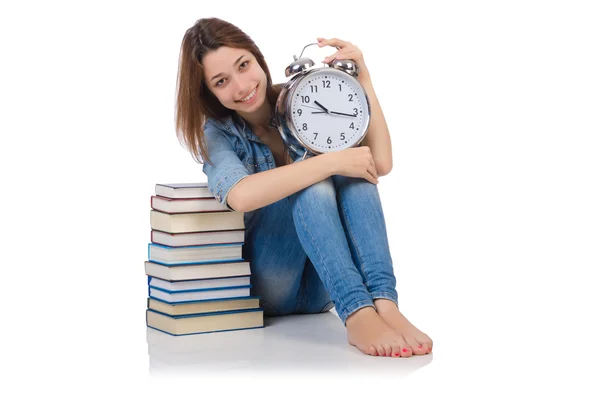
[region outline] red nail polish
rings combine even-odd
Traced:
[[[400,353],[396,353],[393,355],[397,356],[400,356]]]
[[[403,351],[404,352],[408,352],[409,350],[407,348],[403,348],[402,352]]]

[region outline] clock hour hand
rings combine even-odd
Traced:
[[[352,117],[357,117],[357,115],[344,113],[332,111],[330,111],[331,114],[335,114],[340,115]]]
[[[330,113],[328,109],[327,109],[317,101],[316,100],[313,102],[327,113]]]

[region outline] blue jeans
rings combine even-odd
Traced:
[[[251,294],[259,296],[266,316],[306,313],[318,313],[328,311],[334,306],[344,325],[349,315],[366,306],[374,307],[374,299],[383,298],[393,301],[397,305],[396,281],[388,243],[385,222],[377,186],[364,179],[335,175],[257,210],[246,226],[246,239],[243,248],[244,259],[250,262],[252,287]]]

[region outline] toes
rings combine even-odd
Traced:
[[[422,345],[425,350],[426,350],[426,354],[432,352],[433,347],[433,343],[432,341],[427,335],[423,334],[422,336],[416,336],[415,339],[418,343],[418,344]]]
[[[394,343],[392,346],[392,357],[399,357],[401,356],[401,352],[402,346],[398,343]]]
[[[414,337],[410,336],[405,336],[404,338],[408,344],[410,349],[412,350],[413,354],[420,355],[424,355],[424,354],[428,353],[428,346],[418,342]]]
[[[370,345],[365,353],[366,353],[373,356],[377,356],[378,354],[378,352],[376,348],[372,345]]]
[[[398,341],[400,352],[400,356],[403,357],[408,357],[412,356],[412,351],[409,345],[403,337],[399,337]]]
[[[391,356],[392,354],[392,350],[393,350],[391,345],[387,344],[383,344],[383,346],[385,350],[385,355],[387,356]]]
[[[384,347],[380,345],[377,345],[376,348],[379,356],[386,356],[386,353]]]

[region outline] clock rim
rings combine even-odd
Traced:
[[[284,87],[282,92],[283,96],[277,101],[277,118],[279,123],[283,121],[295,140],[299,143],[301,152],[296,149],[296,145],[288,141],[282,128],[279,129],[286,145],[300,155],[304,154],[305,150],[315,155],[323,154],[338,151],[340,150],[328,151],[322,151],[313,148],[311,144],[304,141],[298,132],[295,127],[289,111],[292,107],[292,99],[301,82],[317,73],[326,72],[353,79],[358,86],[365,99],[367,112],[363,130],[355,143],[347,148],[357,147],[365,139],[371,120],[371,106],[369,96],[364,88],[357,78],[343,71],[329,67],[319,67],[306,70],[293,77]],[[280,109],[280,105],[285,103],[284,109]]]

